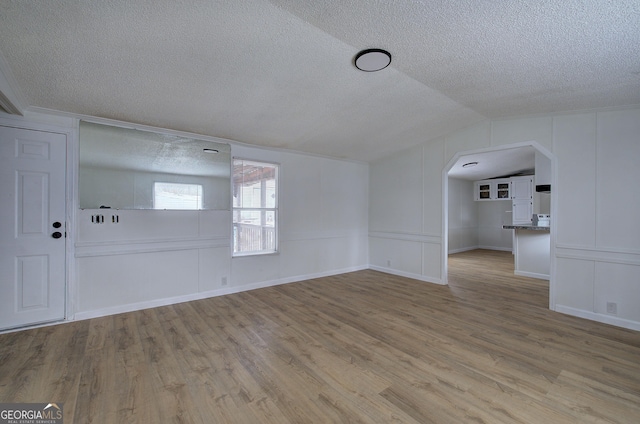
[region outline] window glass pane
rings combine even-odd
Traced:
[[[235,159],[233,160],[233,254],[249,254],[272,253],[277,251],[277,184],[278,166],[274,164]]]
[[[261,226],[261,212],[254,210],[237,210],[234,214],[234,222],[237,223],[254,225]]]
[[[276,183],[275,179],[265,180],[265,188],[266,194],[265,199],[265,203],[264,207],[271,208],[276,208]]]
[[[268,227],[275,227],[275,218],[276,214],[275,211],[264,211],[265,220],[264,221],[264,225]]]
[[[233,207],[254,208],[276,207],[277,189],[276,179],[277,177],[277,165],[260,163],[257,162],[234,159],[233,180]]]
[[[240,211],[234,211],[233,235],[234,253],[245,253],[249,252],[258,253],[267,253],[276,251],[276,235],[275,231],[276,215],[276,211],[267,211],[263,210],[257,211]]]
[[[257,182],[252,184],[251,183],[244,185],[239,185],[237,189],[237,195],[234,199],[234,207],[253,208],[258,208],[262,207],[261,202],[261,182]]]
[[[203,189],[202,185],[194,184],[166,183],[164,182],[154,182],[153,203],[154,209],[177,209],[198,210],[202,209]]]

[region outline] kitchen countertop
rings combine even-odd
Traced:
[[[503,225],[502,228],[505,229],[523,230],[544,231],[550,231],[550,227],[548,226],[538,226],[523,224],[519,224],[521,225]]]

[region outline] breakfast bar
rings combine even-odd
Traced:
[[[514,243],[515,269],[514,274],[536,278],[549,280],[550,270],[550,226],[538,226],[530,225],[503,225],[503,229],[510,229],[515,231]]]

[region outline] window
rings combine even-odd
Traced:
[[[176,209],[199,210],[203,208],[203,186],[198,184],[188,184],[159,182],[155,182],[153,189],[153,205],[154,209]]]
[[[233,256],[274,253],[277,251],[277,210],[278,165],[234,158],[232,179],[233,189]]]

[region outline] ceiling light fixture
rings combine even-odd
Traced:
[[[381,70],[387,67],[391,62],[391,54],[385,50],[379,49],[367,49],[358,53],[355,58],[354,63],[357,68],[365,72],[373,72]]]
[[[479,162],[468,162],[470,163],[466,163],[461,166],[464,168],[468,168],[473,167],[479,164],[477,163]]]

